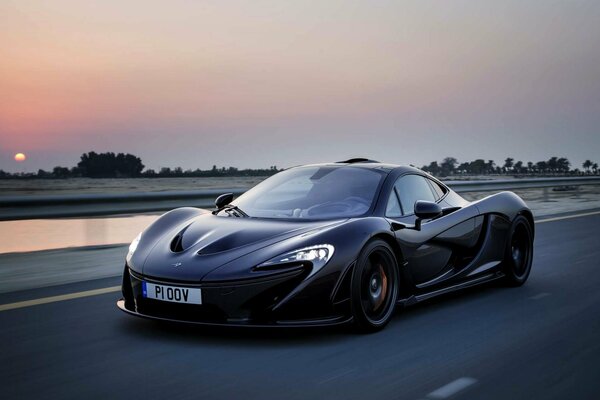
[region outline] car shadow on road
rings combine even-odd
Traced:
[[[194,342],[230,344],[241,343],[260,346],[265,344],[274,345],[280,344],[285,345],[305,343],[309,341],[316,341],[324,343],[339,340],[352,331],[352,325],[325,327],[263,327],[229,326],[209,326],[170,322],[156,321],[138,318],[134,318],[124,315],[119,320],[119,328],[129,335],[141,336],[149,340],[173,340],[179,342]]]
[[[393,329],[395,335],[401,335],[405,332],[407,327],[415,328],[415,324],[419,324],[426,320],[437,317],[439,313],[454,307],[467,307],[463,312],[469,313],[469,307],[477,305],[479,299],[499,295],[503,291],[501,282],[492,282],[442,295],[411,306],[397,308],[395,316],[388,326],[382,331],[367,335],[359,333],[352,324],[326,327],[281,327],[207,326],[170,322],[156,321],[122,315],[118,320],[118,329],[130,336],[152,341],[174,341],[180,343],[197,343],[221,345],[234,345],[238,344],[260,346],[267,345],[271,347],[320,343],[325,344],[343,341],[349,341],[367,336],[377,336],[385,332],[390,333]]]

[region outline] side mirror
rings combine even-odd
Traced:
[[[233,200],[233,193],[226,193],[217,197],[215,201],[215,205],[219,210],[231,203]]]
[[[436,218],[443,215],[443,210],[440,205],[434,202],[427,201],[423,200],[419,200],[415,202],[414,209],[414,215],[416,216],[415,225],[409,225],[393,221],[392,220],[391,225],[392,231],[396,231],[402,229],[410,229],[420,231],[421,229],[422,220],[431,219]]]
[[[414,213],[417,218],[422,219],[431,219],[436,218],[442,215],[443,211],[440,205],[434,202],[422,200],[415,201],[414,209]]]

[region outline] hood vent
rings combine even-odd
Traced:
[[[176,235],[173,239],[170,244],[170,249],[171,251],[176,253],[181,252],[184,250],[183,243],[183,237],[184,233],[188,228],[191,225],[188,225]]]
[[[184,251],[183,250],[182,239],[183,235],[180,233],[175,236],[170,245],[170,247],[171,251],[176,253]]]

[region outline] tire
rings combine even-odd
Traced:
[[[505,283],[511,286],[522,286],[526,281],[530,273],[533,257],[533,233],[532,228],[528,220],[524,216],[520,215],[515,218],[512,224],[507,237],[506,247],[503,265],[503,271],[505,275]]]
[[[393,250],[384,240],[373,240],[365,245],[360,254],[352,274],[351,287],[351,299],[352,311],[355,325],[361,333],[374,332],[382,329],[390,320],[394,314],[395,307],[399,290],[398,265]]]

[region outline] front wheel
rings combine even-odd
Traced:
[[[516,217],[511,226],[508,237],[503,264],[503,268],[505,275],[505,282],[511,286],[520,286],[524,284],[530,274],[533,257],[533,234],[531,226],[528,220],[524,217],[520,215]]]
[[[382,329],[389,321],[393,315],[398,295],[398,273],[396,257],[388,244],[382,240],[375,240],[370,242],[364,247],[359,256],[352,275],[351,298],[354,321],[359,330],[366,332],[372,332]]]

